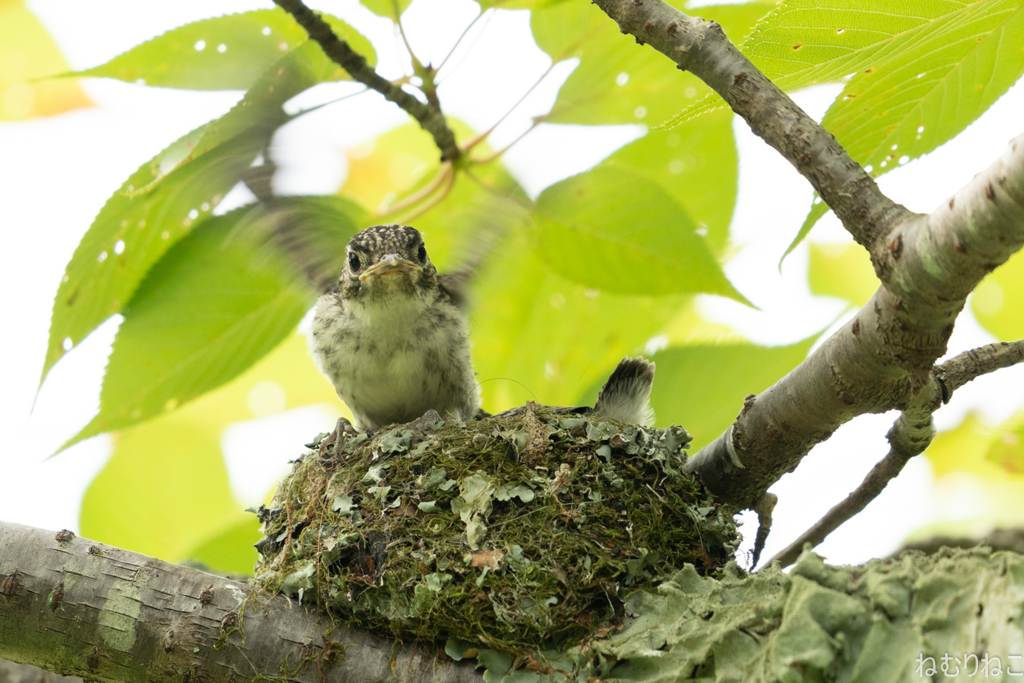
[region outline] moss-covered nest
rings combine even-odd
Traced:
[[[259,510],[264,532],[255,579],[261,585],[326,607],[341,620],[388,635],[438,641],[453,637],[512,652],[569,647],[620,625],[625,597],[669,578],[687,562],[704,575],[716,575],[736,550],[737,532],[731,515],[721,512],[695,478],[680,472],[690,437],[683,428],[649,429],[532,404],[513,413],[447,425],[431,412],[419,421],[370,434],[345,432],[336,443],[305,454],[280,486],[271,507]]]

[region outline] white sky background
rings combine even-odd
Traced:
[[[92,78],[82,84],[98,106],[47,119],[0,124],[0,193],[5,240],[0,255],[0,287],[7,324],[0,360],[0,436],[0,519],[53,529],[76,529],[83,490],[109,457],[109,439],[99,436],[49,460],[45,458],[92,417],[116,320],[103,326],[55,368],[30,415],[45,349],[53,295],[74,247],[108,197],[131,172],[180,135],[225,112],[242,93],[202,93],[142,87]],[[702,297],[701,310],[710,319],[728,324],[753,341],[775,345],[795,342],[833,323],[845,308],[837,300],[810,296],[806,283],[807,246],[790,255],[780,275],[775,265],[806,214],[812,193],[806,182],[737,118],[735,125],[741,157],[740,198],[732,227],[733,241],[741,247],[725,268],[736,287],[761,308],[758,312],[718,297]],[[477,26],[446,68],[448,78],[439,92],[445,111],[482,130],[491,126],[551,64],[530,38],[527,12],[501,12]],[[169,28],[206,17],[270,6],[270,2],[219,0],[142,3],[126,0],[40,0],[28,3],[57,40],[73,69],[92,67]],[[867,416],[845,426],[772,489],[781,496],[765,558],[774,554],[849,492],[887,449],[884,436],[894,416]],[[861,515],[832,535],[818,550],[833,562],[859,562],[891,552],[913,529],[938,519],[969,519],[985,512],[984,493],[966,484],[955,493],[933,486],[929,464],[920,457]],[[288,193],[333,193],[346,173],[342,151],[408,120],[392,106],[373,94],[356,97],[356,104],[327,107],[284,128],[276,139],[285,174],[277,190]],[[914,211],[929,212],[1004,152],[1007,141],[1023,131],[1024,89],[1019,84],[953,143],[880,179],[882,190]],[[280,474],[293,445],[334,423],[328,411],[302,409],[232,427],[224,442],[234,487],[246,504],[260,500]],[[504,156],[507,165],[531,194],[590,166],[637,135],[637,127],[619,126],[596,131],[583,127],[541,126]],[[469,0],[416,0],[404,19],[410,41],[422,61],[437,64],[478,10]],[[979,409],[992,425],[1007,419],[1024,401],[1024,368],[1017,368],[971,383],[935,416],[939,428],[953,427],[970,408]],[[349,0],[311,3],[350,22],[377,45],[380,73],[393,78],[408,70],[389,24]],[[490,139],[496,149],[526,129],[532,116],[546,112],[573,65],[560,64]],[[961,316],[949,350],[952,354],[993,340],[967,312]],[[839,89],[831,85],[798,93],[796,100],[818,119]],[[831,214],[811,234],[816,241],[845,241],[843,230]],[[330,99],[352,89],[351,84],[325,85],[301,104]]]

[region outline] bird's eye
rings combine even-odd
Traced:
[[[350,269],[354,272],[358,271],[361,265],[360,257],[355,253],[351,253],[349,256],[348,262]]]
[[[420,245],[417,255],[420,262],[425,262],[427,254],[426,251],[425,246]]]

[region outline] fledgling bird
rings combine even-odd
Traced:
[[[595,414],[646,427],[652,427],[654,423],[654,412],[648,400],[654,379],[655,364],[641,357],[626,358],[621,361],[608,379],[600,392],[594,409]]]
[[[459,293],[449,286],[430,261],[421,233],[411,227],[393,224],[369,227],[352,237],[346,248],[346,262],[336,287],[318,299],[309,345],[315,362],[354,415],[356,429],[369,432],[389,423],[406,423],[421,417],[429,410],[435,410],[442,418],[473,419],[480,405],[480,393],[471,362],[467,322],[457,304]]]

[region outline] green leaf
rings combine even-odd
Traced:
[[[239,179],[266,145],[274,131],[290,119],[281,109],[283,103],[303,90],[337,74],[337,70],[315,43],[306,42],[278,61],[228,114],[184,136],[137,170],[107,202],[82,239],[68,265],[55,298],[43,379],[58,359],[110,316],[119,312],[132,295],[144,275],[170,247],[201,222]]]
[[[535,249],[553,269],[565,277],[590,287],[620,294],[664,294],[682,292],[705,292],[719,294],[747,303],[728,281],[702,237],[696,234],[695,227],[683,207],[659,185],[623,167],[599,167],[548,187],[537,200]]]
[[[988,0],[973,3],[928,23],[894,47],[896,51],[873,65],[856,73],[823,118],[822,125],[834,134],[850,155],[876,177],[934,150],[960,133],[1018,81],[1024,69],[1024,4],[1017,0]]]
[[[211,536],[222,532],[226,524],[238,518],[240,505],[232,495],[220,448],[220,431],[196,424],[186,414],[174,414],[127,431],[118,437],[112,458],[89,486],[82,501],[80,524],[82,534],[97,541],[175,562],[185,559],[193,548]]]
[[[584,388],[603,381],[623,356],[635,354],[673,319],[692,296],[685,294],[662,296],[622,296],[590,289],[557,275],[529,246],[530,238],[527,230],[515,230],[495,246],[493,253],[474,280],[474,295],[481,305],[474,309],[471,319],[474,363],[487,409],[494,413],[533,400],[552,405],[573,405]]]
[[[794,0],[785,2],[761,22],[740,49],[780,87],[790,90],[819,83],[849,79],[821,122],[854,158],[875,178],[929,152],[956,136],[995,102],[1024,72],[1024,5],[1018,0],[927,0],[908,5],[897,0],[863,0],[822,3],[817,0]],[[828,208],[815,204],[786,254],[793,250]],[[682,122],[721,104],[716,96],[684,111],[671,122]]]
[[[312,304],[316,296],[302,283],[297,283],[295,271],[285,255],[266,246],[259,223],[274,219],[259,207],[239,210],[209,220],[172,248],[147,276],[125,309],[125,320],[117,333],[101,390],[99,414],[64,447],[102,432],[122,428],[175,408],[236,377],[279,344],[288,335]],[[333,221],[323,221],[334,230],[337,253],[343,253],[343,245],[358,228],[344,210],[350,204],[338,198]]]
[[[679,72],[664,56],[652,49],[638,47],[627,37],[622,36],[613,21],[591,2],[560,2],[536,9],[531,13],[531,25],[537,45],[556,62],[575,57],[581,62],[560,89],[557,101],[544,121],[551,122],[593,124],[653,122],[659,123],[708,92],[709,88],[692,74]],[[731,37],[743,37],[756,21],[774,6],[771,2],[753,2],[740,5],[709,6],[700,8],[700,15],[720,22]]]
[[[815,198],[807,216],[797,234],[788,246],[786,250],[780,259],[779,264],[780,269],[787,256],[804,240],[811,229],[821,217],[828,213],[829,209],[828,205],[821,201],[819,196],[815,192]]]
[[[625,167],[642,174],[668,191],[692,219],[698,230],[707,230],[706,242],[717,255],[725,248],[736,200],[738,183],[738,157],[732,127],[732,112],[721,111],[703,118],[698,122],[689,122],[669,131],[654,131],[620,149],[603,162],[602,166]]]
[[[361,4],[375,14],[382,17],[391,19],[397,23],[399,18],[411,4],[412,0],[359,0]]]
[[[260,524],[253,514],[238,512],[234,520],[229,520],[222,529],[186,552],[184,557],[202,563],[215,572],[252,576],[258,555],[254,545],[262,536]]]
[[[743,405],[745,396],[763,391],[805,359],[814,340],[810,339],[788,346],[770,348],[750,344],[701,345],[671,347],[652,356],[657,368],[651,399],[658,425],[682,424],[694,438],[690,452],[695,452],[723,432],[735,419]]]
[[[867,251],[858,245],[853,243],[821,245],[811,243],[808,276],[811,292],[816,295],[832,296],[844,299],[858,308],[866,303],[878,288],[879,282],[870,261]]]
[[[970,296],[971,308],[981,326],[1003,341],[1013,341],[1024,338],[1024,316],[1021,311],[1020,302],[1024,300],[1024,252],[1017,252],[1009,260],[987,276]]]
[[[929,22],[893,46],[894,51],[854,75],[824,117],[822,125],[832,132],[854,158],[877,176],[935,149],[958,134],[993,104],[1024,72],[1024,4],[1019,0],[986,0],[967,4],[962,8]]]
[[[942,79],[942,74],[966,76],[961,83],[950,79],[945,85],[973,100],[990,98],[1010,76],[1014,82],[1013,67],[1021,61],[1019,52],[1007,47],[1021,44],[1019,29],[1020,0],[922,0],[909,4],[895,0],[788,0],[760,21],[748,39],[740,46],[745,55],[782,89],[793,90],[820,83],[841,81],[852,74],[869,75],[875,84],[896,75],[904,83],[925,72],[921,80]],[[671,123],[678,123],[723,105],[721,99],[714,95],[680,113]],[[888,89],[901,100],[920,97]],[[979,93],[964,92],[982,82]],[[919,92],[923,84],[916,84],[908,90]],[[982,83],[986,73],[992,82]],[[950,96],[947,102],[956,102],[958,98]]]
[[[195,22],[176,28],[141,44],[97,67],[63,75],[87,77],[106,77],[153,86],[202,90],[244,90],[253,86],[261,76],[285,54],[307,40],[307,34],[288,13],[278,8],[222,16]],[[375,64],[376,55],[371,43],[358,32],[339,19],[324,15],[336,33],[371,64]],[[336,75],[325,80],[347,79],[348,75],[338,66]]]

